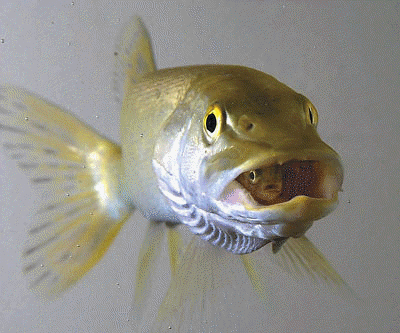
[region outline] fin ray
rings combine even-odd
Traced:
[[[156,70],[156,67],[149,35],[141,18],[137,16],[133,16],[125,25],[118,36],[114,54],[115,56],[115,67],[113,83],[113,88],[116,102],[120,105],[122,105],[123,98],[129,91],[132,85],[134,84],[145,74]]]
[[[147,302],[150,292],[152,279],[151,272],[155,269],[158,258],[161,252],[161,246],[164,234],[165,227],[163,223],[150,221],[146,233],[143,243],[139,252],[137,268],[135,281],[134,298],[131,311],[131,316],[133,320],[133,324],[134,328],[140,325],[145,310],[147,306]]]
[[[290,275],[296,279],[307,278],[317,286],[324,286],[333,292],[349,300],[358,300],[359,298],[353,290],[351,289],[323,255],[305,235],[298,238],[289,238],[282,247],[281,251],[271,256],[274,262]]]
[[[176,273],[172,278],[170,286],[164,299],[159,309],[157,317],[149,331],[154,332],[174,332],[235,331],[244,331],[249,324],[249,317],[246,312],[237,309],[237,300],[240,299],[246,305],[251,304],[255,297],[241,264],[240,257],[208,243],[197,236],[193,236],[180,261]]]
[[[133,210],[132,206],[124,200],[119,190],[118,172],[121,156],[120,147],[104,138],[76,118],[59,107],[23,89],[10,86],[0,87],[0,132],[4,150],[30,178],[31,185],[37,192],[35,205],[37,209],[34,220],[28,232],[28,237],[23,254],[23,270],[31,286],[38,294],[47,298],[56,297],[71,286],[90,270],[103,256]]]
[[[171,273],[172,277],[176,276],[180,261],[184,252],[184,247],[182,237],[178,228],[178,226],[167,226],[168,247],[169,251],[170,265]]]
[[[252,285],[253,289],[259,298],[262,303],[269,308],[273,305],[268,301],[274,296],[271,296],[268,287],[272,287],[266,283],[267,279],[264,273],[264,276],[257,267],[257,263],[254,260],[253,256],[250,254],[245,254],[240,256],[243,264],[243,265]]]

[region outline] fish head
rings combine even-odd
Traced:
[[[338,205],[338,196],[343,180],[343,170],[339,155],[332,148],[322,141],[317,131],[318,114],[312,103],[304,96],[299,94],[269,75],[249,68],[234,66],[228,69],[200,75],[192,84],[190,93],[186,95],[187,103],[182,103],[178,118],[186,118],[185,126],[181,127],[180,139],[174,148],[179,152],[174,159],[177,186],[191,215],[192,221],[183,218],[184,223],[192,226],[192,230],[199,234],[214,232],[218,228],[233,238],[242,236],[265,240],[257,243],[253,250],[275,239],[302,236],[311,226],[313,222],[329,214]],[[181,206],[177,211],[183,211]]]

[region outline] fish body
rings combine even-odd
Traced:
[[[289,272],[303,270],[306,276],[314,276],[338,289],[349,290],[345,283],[308,239],[304,235],[314,222],[330,213],[336,207],[343,180],[343,169],[338,154],[320,139],[316,129],[318,118],[317,110],[308,99],[271,76],[251,68],[228,65],[202,65],[156,70],[148,34],[140,18],[134,17],[120,33],[115,53],[114,91],[116,101],[121,105],[121,145],[113,143],[58,106],[22,88],[6,86],[0,88],[0,131],[5,150],[27,174],[34,186],[44,192],[23,253],[23,271],[31,283],[31,288],[46,297],[58,296],[86,274],[102,257],[133,211],[137,208],[150,222],[139,254],[132,314],[135,323],[140,323],[145,311],[151,287],[151,276],[160,253],[163,234],[167,234],[172,282],[162,303],[152,332],[163,332],[171,325],[183,333],[207,322],[187,312],[188,307],[203,313],[205,296],[217,299],[219,287],[231,280],[220,271],[234,254],[242,254],[241,261],[255,291],[264,303],[267,286],[251,253],[281,257],[281,266]],[[195,235],[186,247],[179,229],[184,224]]]

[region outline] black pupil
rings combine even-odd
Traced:
[[[212,113],[211,113],[207,116],[206,123],[206,127],[209,132],[213,133],[215,130],[217,125],[217,121],[216,116]]]
[[[314,121],[312,112],[311,108],[309,108],[309,112],[310,122],[313,123],[313,121]]]

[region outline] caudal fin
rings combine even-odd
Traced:
[[[120,147],[104,138],[76,118],[59,107],[25,90],[15,87],[0,87],[0,132],[2,145],[7,153],[28,176],[33,187],[37,190],[37,210],[34,216],[34,223],[29,229],[27,243],[22,255],[24,263],[23,270],[30,282],[31,288],[48,298],[58,295],[72,285],[91,269],[102,257],[109,247],[133,209],[123,198],[119,185],[119,175],[121,155]]]

